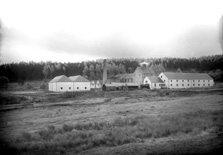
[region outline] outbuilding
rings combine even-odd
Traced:
[[[91,87],[91,85],[90,81],[86,79],[80,75],[76,75],[78,76],[70,76],[69,78],[73,83],[73,90],[76,91],[90,91]]]
[[[73,91],[73,81],[64,75],[60,75],[62,76],[57,76],[50,81],[49,84],[49,91],[61,92],[68,91]]]
[[[102,81],[100,80],[92,80],[91,83],[91,88],[94,89],[98,89],[102,87]]]
[[[144,78],[143,84],[148,86],[150,89],[160,89],[165,87],[165,85],[163,81],[158,77],[154,76],[148,76]]]

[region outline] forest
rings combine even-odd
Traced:
[[[117,74],[124,73],[133,73],[137,66],[142,62],[148,62],[150,69],[154,70],[154,74],[158,75],[161,71],[182,72],[189,72],[208,73],[215,81],[219,82],[223,82],[223,55],[215,55],[211,56],[205,56],[197,58],[188,58],[190,59],[182,58],[128,58],[121,58],[119,59],[115,58],[107,59],[108,78]],[[0,76],[3,76],[9,79],[10,82],[33,81],[37,80],[41,80],[48,81],[56,76],[61,75],[72,76],[77,75],[81,75],[85,77],[90,80],[102,79],[103,66],[102,65],[103,59],[99,59],[95,61],[72,62],[64,63],[47,61],[49,62],[25,62],[5,64],[0,64]]]

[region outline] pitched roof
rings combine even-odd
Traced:
[[[117,74],[116,73],[115,78],[120,78],[124,75],[125,75],[125,73],[123,74]]]
[[[91,80],[90,82],[93,84],[99,84],[97,83],[102,84],[103,82],[103,80]]]
[[[131,73],[127,74],[123,77],[123,78],[127,79],[128,77],[128,79],[133,78],[133,74]]]
[[[78,76],[70,76],[69,79],[70,79],[74,82],[91,82],[89,81],[80,75],[76,75]]]
[[[124,74],[119,74],[115,75],[115,78],[120,79],[133,78],[133,74],[131,73],[122,73]]]
[[[143,74],[148,75],[153,75],[153,73],[151,72],[152,71],[147,68],[143,67],[136,67],[140,69]]]
[[[155,76],[148,76],[148,77],[152,84],[153,83],[163,83],[163,82],[159,77]]]
[[[212,76],[211,78],[207,73],[179,73],[167,72],[163,72],[164,75],[169,79],[179,79],[194,80],[196,79],[200,80],[204,80],[202,79],[209,80],[213,80]]]
[[[64,75],[60,75],[62,76],[57,76],[50,81],[50,83],[55,82],[71,82],[73,81]]]

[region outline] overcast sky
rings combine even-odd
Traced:
[[[86,60],[94,60],[100,58],[131,58],[142,57],[147,58],[152,57],[156,58],[161,57],[179,57],[184,58],[197,57],[207,55],[222,54],[218,40],[219,28],[219,21],[223,13],[223,0],[217,0],[140,0],[78,0],[60,0],[35,0],[18,0],[13,1],[9,0],[0,0],[0,17],[3,27],[3,40],[1,50],[1,63],[17,62],[24,61],[45,61],[76,62]]]

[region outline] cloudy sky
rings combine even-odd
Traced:
[[[3,38],[1,50],[1,63],[17,62],[24,61],[45,61],[76,62],[86,60],[94,60],[100,58],[131,58],[142,57],[146,58],[151,57],[155,58],[160,57],[179,57],[184,58],[197,57],[207,55],[222,54],[218,40],[219,28],[219,21],[223,13],[223,0],[132,0],[51,0],[14,0],[0,0],[0,18],[3,28]]]

